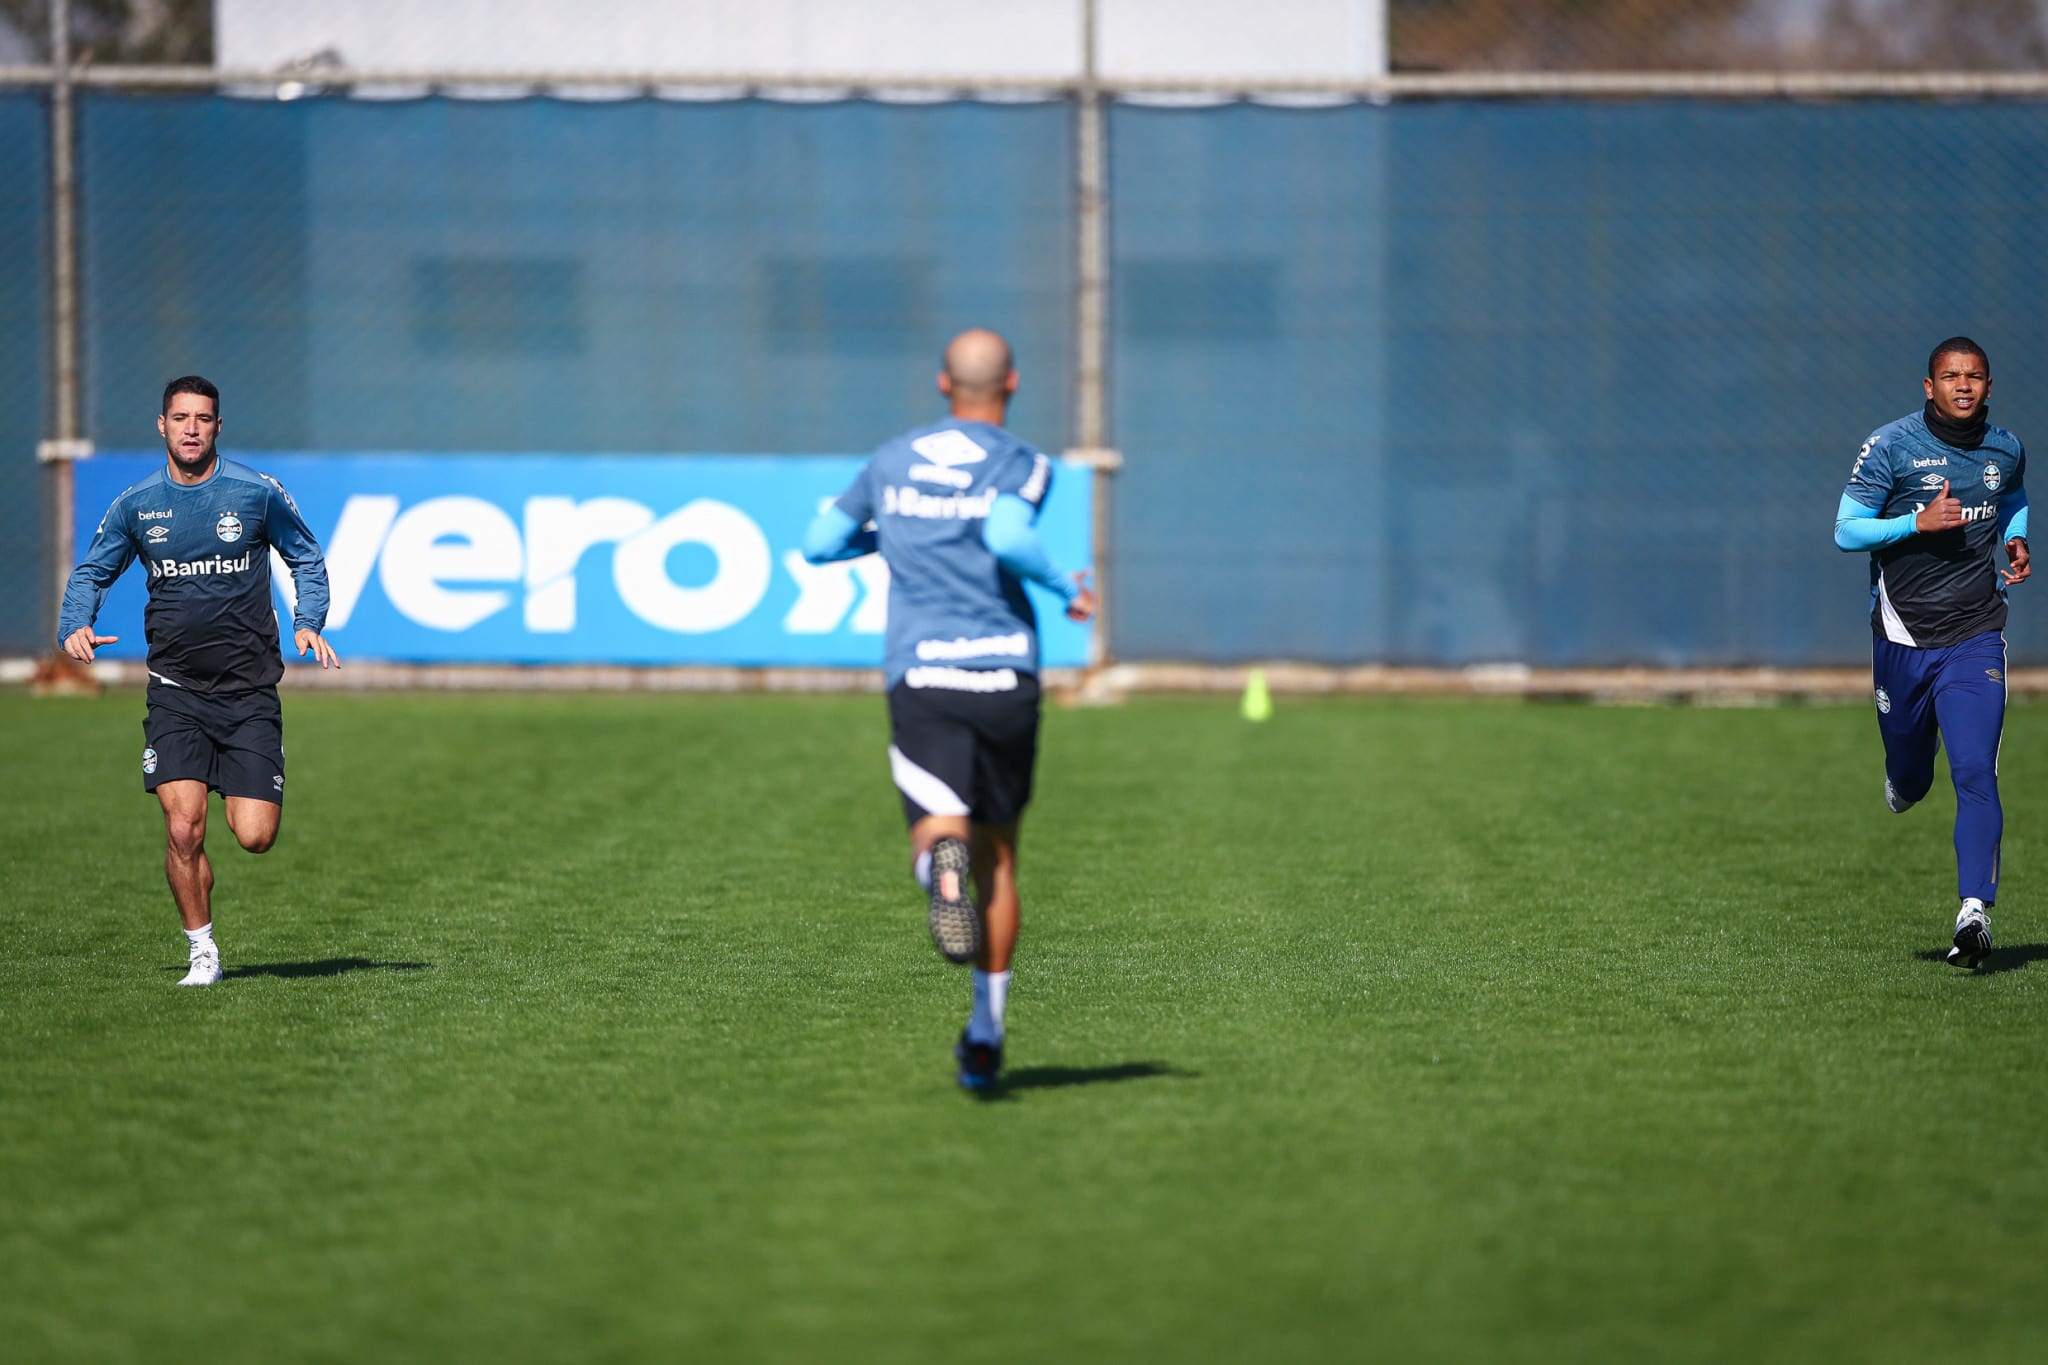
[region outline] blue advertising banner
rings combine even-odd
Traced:
[[[845,456],[625,456],[226,453],[272,476],[288,489],[325,549],[332,598],[326,634],[343,658],[416,662],[879,667],[889,575],[878,557],[812,567],[799,554],[804,531],[819,509],[849,485],[865,459]],[[1038,528],[1052,559],[1072,570],[1089,565],[1092,487],[1086,468],[1062,462]],[[76,466],[77,543],[82,553],[111,500],[162,464],[161,451],[100,453]],[[132,566],[110,593],[98,619],[101,632],[122,638],[100,652],[110,658],[143,658],[144,575]],[[1050,595],[1037,595],[1045,667],[1078,667],[1087,661],[1087,628],[1068,621]],[[290,574],[273,554],[273,581],[285,622],[293,599]]]

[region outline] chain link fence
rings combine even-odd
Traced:
[[[1927,347],[1959,331],[1977,336],[2006,380],[1992,412],[2020,433],[2048,431],[2048,347],[2033,316],[2048,279],[2032,226],[2048,168],[2048,132],[2038,104],[1561,102],[1113,111],[1115,434],[1125,454],[1115,531],[1122,657],[1458,664],[1507,659],[1542,665],[1855,663],[1869,652],[1864,561],[1833,548],[1832,513],[1859,445],[1880,424],[1919,408]],[[1966,146],[1976,211],[1963,213],[1927,183],[1927,168]],[[2020,631],[2014,657],[2045,652]]]
[[[1988,346],[2001,379],[1994,420],[2038,433],[2048,356],[2030,316],[2048,272],[2029,235],[2048,181],[2048,129],[2038,100],[1398,99],[1282,109],[1256,100],[1163,107],[1152,97],[1111,99],[1107,125],[1109,439],[1125,456],[1104,540],[1113,656],[1130,660],[1287,658],[1425,664],[1852,664],[1867,656],[1863,567],[1830,544],[1833,503],[1863,435],[1918,405],[1918,363],[1932,339],[1966,330]],[[77,88],[81,435],[104,449],[152,446],[155,396],[166,376],[197,369],[223,385],[227,445],[241,451],[857,452],[930,413],[937,345],[959,326],[992,323],[1017,341],[1025,383],[1013,425],[1051,449],[1079,432],[1078,99],[1065,85],[977,100],[928,86],[891,98],[753,98],[736,89],[352,88],[331,61],[294,67],[291,82],[222,90]],[[1904,48],[1920,9],[1883,1],[1393,0],[1386,29],[1393,71],[1928,67],[1998,72],[2039,41],[2044,5],[1989,0]],[[0,206],[2,348],[43,424],[0,453],[0,574],[23,586],[0,609],[0,653],[42,651],[54,613],[49,509],[33,436],[52,432],[50,82],[32,75],[0,88],[0,164],[24,191]],[[217,57],[232,5],[77,0],[72,33],[91,70]],[[0,65],[46,58],[48,12],[41,0],[0,0]],[[392,8],[429,27],[459,6]],[[1048,22],[1067,23],[1077,0],[1037,0]],[[2014,662],[2048,658],[2020,632]]]
[[[0,446],[0,579],[10,586],[0,597],[0,651],[26,653],[42,647],[46,620],[54,624],[47,583],[54,509],[46,503],[46,475],[37,458],[38,439],[51,429],[50,322],[50,142],[46,101],[35,92],[0,89],[0,176],[14,191],[0,198],[0,253],[9,265],[0,274],[0,370],[9,376],[18,417]]]
[[[231,442],[245,449],[465,451],[843,453],[863,450],[928,407],[942,339],[982,320],[1009,329],[1030,369],[1016,420],[1055,443],[1071,423],[1071,118],[1063,104],[835,104],[306,99],[289,102],[91,93],[81,100],[86,338],[87,431],[97,444],[147,445],[163,370],[197,369],[221,384]]]

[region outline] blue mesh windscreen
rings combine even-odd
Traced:
[[[944,339],[968,325],[995,326],[1017,344],[1025,387],[1013,416],[1020,433],[1058,449],[1072,422],[1072,112],[1062,104],[1021,105],[420,99],[391,101],[133,97],[94,93],[83,102],[91,432],[101,443],[148,443],[162,381],[189,369],[223,387],[224,447],[351,450],[858,452],[943,410],[932,385]]]
[[[43,471],[36,461],[37,442],[52,431],[50,299],[50,184],[47,97],[43,92],[0,92],[0,179],[11,191],[0,199],[0,256],[7,264],[0,277],[0,370],[8,376],[16,400],[24,405],[0,445],[0,581],[10,585],[0,596],[0,653],[33,653],[52,649],[56,610],[47,561],[50,554]]]
[[[2031,228],[2047,185],[2048,131],[2036,104],[1443,103],[1327,108],[1111,109],[1112,438],[1127,456],[1114,504],[1112,646],[1117,657],[1533,664],[1856,663],[1866,656],[1864,567],[1831,547],[1832,513],[1851,458],[1869,430],[1918,406],[1921,362],[1934,339],[1967,331],[1992,352],[1995,419],[2028,436],[2048,352],[2031,315],[2048,273]],[[858,451],[937,410],[930,386],[940,342],[962,325],[994,324],[1018,342],[1025,384],[1012,424],[1050,449],[1073,431],[1073,123],[1068,106],[179,98],[91,94],[81,100],[88,435],[103,445],[148,445],[161,381],[194,369],[223,384],[229,448],[608,451]],[[0,101],[20,185],[46,184],[39,100]],[[47,208],[33,196],[0,213],[0,228],[40,257]],[[45,269],[18,277],[9,316],[41,316]],[[46,342],[25,326],[6,337],[40,381]],[[2014,658],[2048,658],[2027,629],[2023,595]]]
[[[1993,394],[1993,419],[2027,437],[2048,410],[2048,342],[2035,317],[2048,275],[2036,224],[2048,198],[2048,124],[2035,104],[1442,104],[1308,110],[1115,108],[1112,118],[1114,437],[1127,459],[1115,500],[1115,650],[1121,658],[1293,658],[1428,664],[1517,659],[1539,664],[1854,663],[1868,659],[1867,570],[1831,544],[1834,509],[1856,451],[1872,428],[1919,407],[1926,350],[1951,333],[1973,334],[2013,386]],[[2013,657],[2048,658],[2048,628],[2029,629],[2023,588]]]

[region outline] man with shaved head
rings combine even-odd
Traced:
[[[1992,951],[1990,914],[1998,888],[2003,819],[1998,787],[1998,759],[2006,699],[2007,590],[2030,577],[2024,449],[2014,434],[1988,422],[1989,362],[1981,345],[1958,335],[1938,343],[1928,357],[1924,408],[1879,428],[1862,444],[1838,508],[1835,541],[1843,551],[1869,553],[1872,603],[1874,702],[1885,753],[1885,799],[1889,810],[1902,814],[1930,792],[1937,752],[1945,742],[1956,801],[1954,841],[1960,902],[1947,961],[1973,969]]]
[[[1016,386],[1016,375],[1009,346],[999,334],[986,329],[971,329],[956,336],[946,347],[939,383],[941,391],[956,402],[963,400],[979,404],[1005,402]]]
[[[928,926],[938,950],[950,961],[973,964],[971,1016],[955,1047],[960,1085],[977,1091],[993,1084],[1002,1066],[1007,992],[1020,915],[1017,881],[1018,826],[1031,794],[1039,720],[1038,641],[1035,615],[1025,584],[1033,582],[1063,601],[1068,617],[1085,623],[1098,605],[1084,572],[1069,576],[1052,563],[1035,533],[1035,521],[1051,489],[1052,464],[1046,455],[1012,436],[1002,425],[1019,380],[1007,342],[993,330],[971,329],[951,339],[937,382],[950,416],[881,445],[844,494],[812,523],[803,552],[813,564],[880,552],[891,571],[885,662],[892,730],[891,769],[909,824],[913,874],[928,896]]]

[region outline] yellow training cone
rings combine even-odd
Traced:
[[[1263,722],[1271,718],[1274,709],[1271,696],[1263,669],[1255,667],[1250,670],[1241,705],[1241,712],[1244,719],[1254,722]]]

